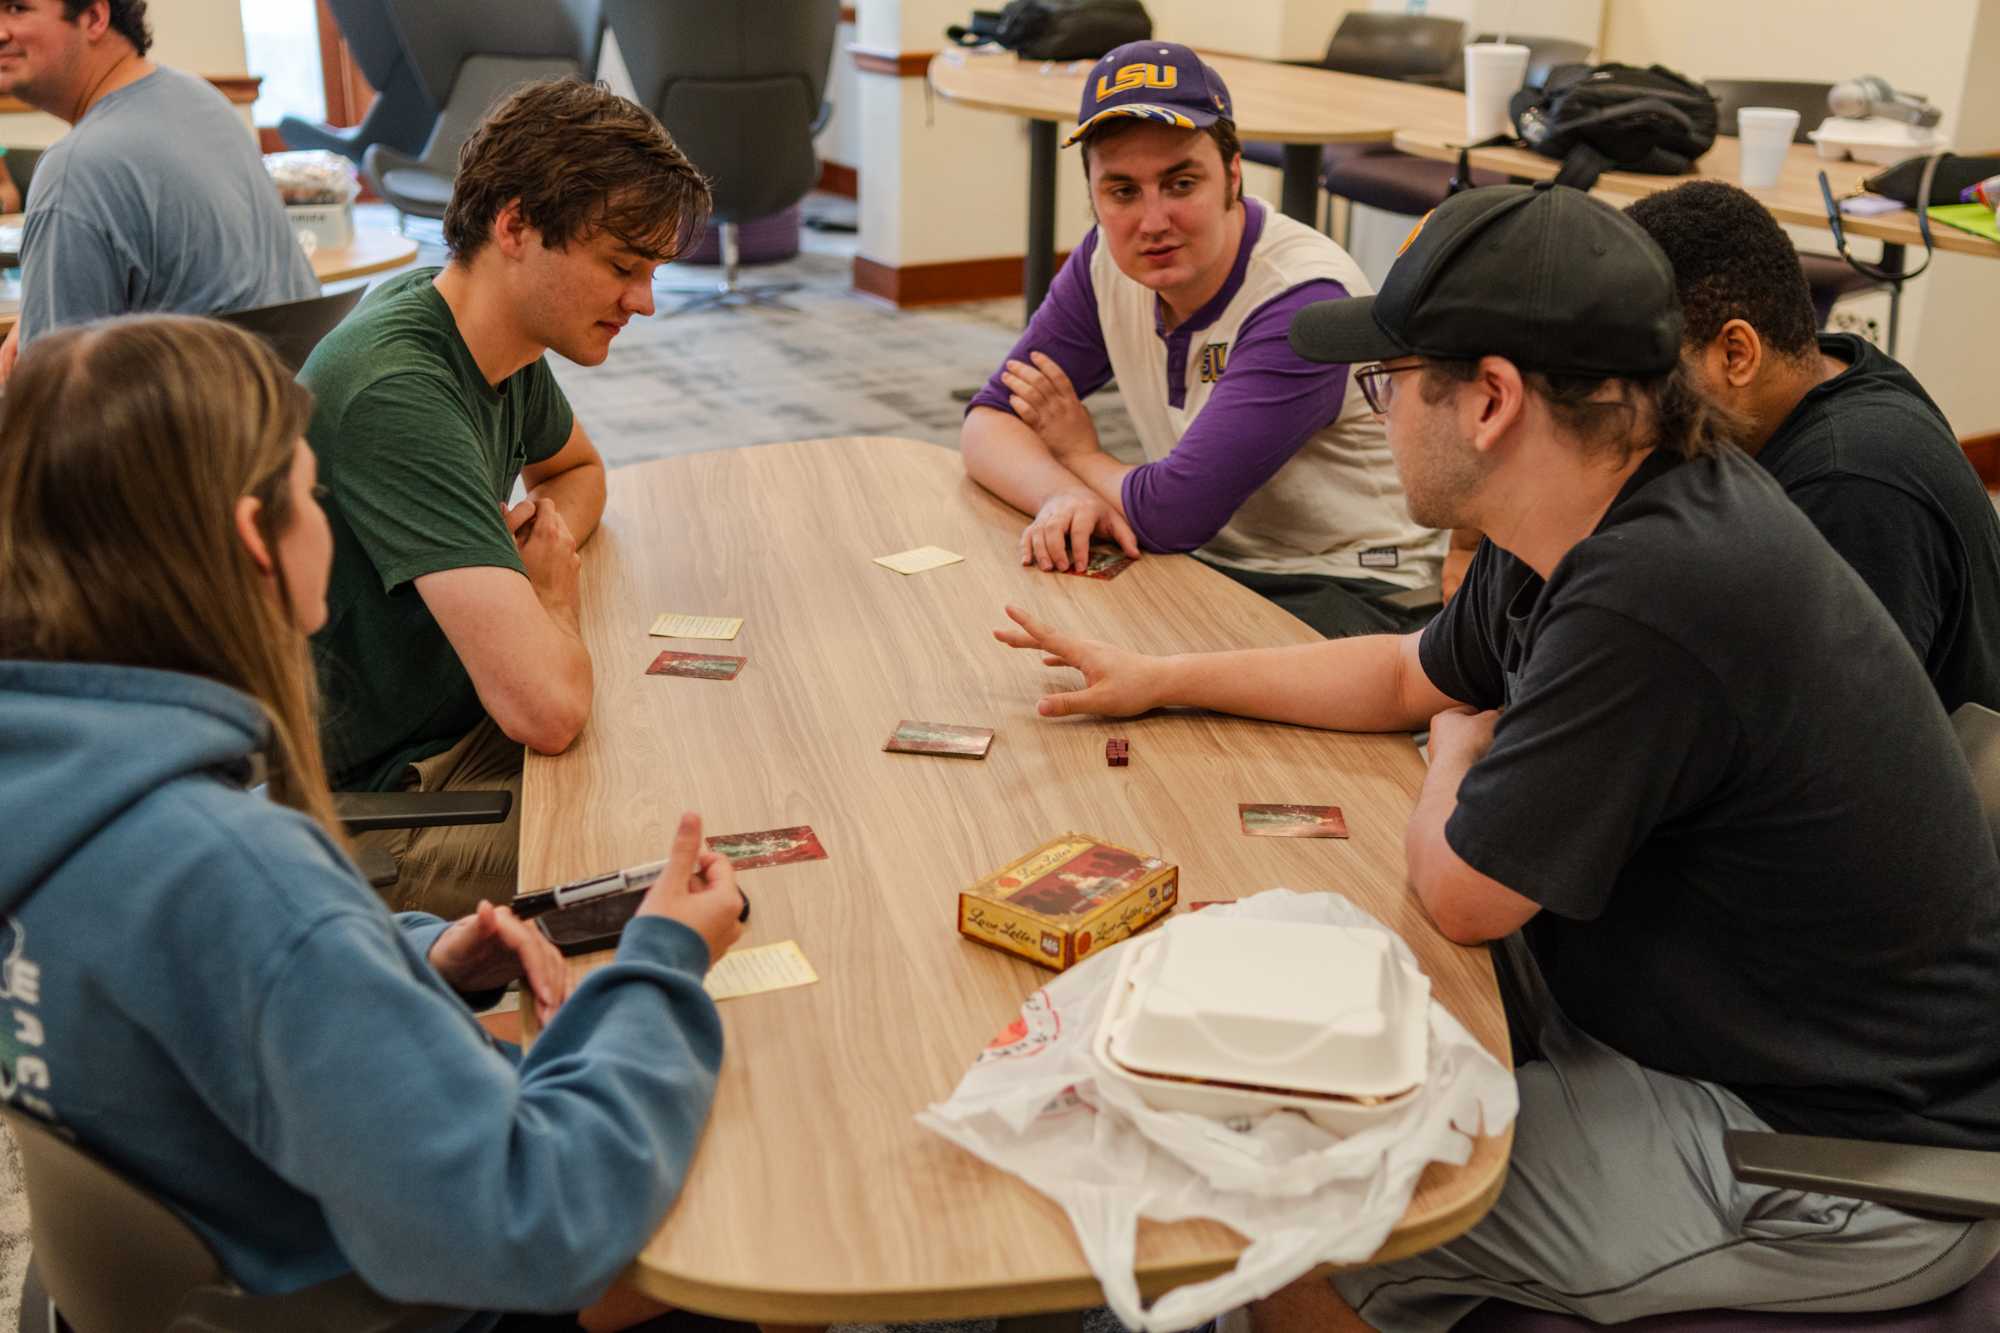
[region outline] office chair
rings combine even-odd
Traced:
[[[1462,61],[1464,23],[1454,18],[1361,10],[1347,13],[1341,20],[1320,60],[1294,62],[1340,72],[1410,82],[1436,82],[1448,73],[1455,61]],[[1283,166],[1283,146],[1275,143],[1252,141],[1243,145],[1244,160],[1274,167]],[[1322,152],[1322,175],[1336,162],[1377,148],[1394,151],[1386,144],[1330,144]]]
[[[1392,213],[1417,217],[1440,205],[1447,195],[1456,169],[1453,163],[1413,156],[1383,145],[1366,145],[1361,150],[1329,160],[1323,172],[1323,185],[1332,195]],[[1555,66],[1587,60],[1591,47],[1568,39],[1508,34],[1506,41],[1529,47],[1530,54],[1524,86],[1540,87]],[[1452,66],[1434,80],[1426,77],[1413,80],[1463,91],[1464,79],[1463,47],[1455,48]],[[1502,173],[1473,168],[1469,184],[1475,187],[1502,183],[1509,179]],[[1478,42],[1498,41],[1498,34],[1480,34]]]
[[[1959,1247],[1939,1263],[1965,1283],[1945,1296],[1901,1309],[1808,1314],[1718,1310],[1649,1316],[1620,1325],[1621,1333],[1990,1333],[2000,1322],[2000,1153],[1888,1144],[1797,1135],[1727,1131],[1724,1148],[1736,1177],[1754,1183],[1874,1201],[1946,1218],[1980,1219]],[[2000,845],[2000,713],[1968,702],[1952,714],[1953,726],[1966,757],[1996,845]],[[1457,1326],[1458,1333],[1583,1333],[1601,1326],[1585,1319],[1488,1300]]]
[[[419,87],[442,108],[420,153],[413,157],[381,142],[368,147],[362,158],[363,173],[373,189],[399,209],[399,214],[441,219],[449,202],[460,148],[496,100],[522,83],[550,77],[594,75],[601,50],[603,28],[599,0],[538,0],[534,3],[495,5],[483,0],[382,0],[395,26]]]
[[[368,148],[380,142],[403,154],[419,154],[438,119],[440,105],[431,99],[419,81],[383,0],[325,0],[358,67],[377,95],[358,126],[343,129],[289,115],[281,119],[277,132],[289,148],[330,150],[360,165]]]
[[[1738,112],[1745,106],[1772,107],[1797,110],[1801,117],[1793,142],[1808,143],[1807,134],[1829,115],[1828,94],[1832,85],[1826,82],[1741,79],[1709,79],[1705,84],[1717,100],[1719,135],[1738,136]],[[1824,328],[1830,320],[1833,306],[1843,297],[1886,288],[1890,302],[1890,330],[1887,349],[1893,356],[1900,315],[1901,283],[1885,283],[1857,271],[1837,254],[1800,251],[1799,258],[1806,275],[1818,327]]]
[[[172,1209],[91,1152],[70,1142],[49,1125],[12,1107],[0,1106],[0,1117],[19,1144],[29,1205],[33,1254],[21,1297],[21,1333],[161,1333],[408,1333],[450,1325],[452,1310],[398,1305],[376,1294],[353,1274],[280,1296],[254,1296],[229,1278],[207,1242]]]
[[[365,294],[365,288],[358,286],[349,291],[267,306],[219,314],[217,318],[245,329],[263,339],[276,353],[281,361],[296,375],[320,340],[344,319]]]
[[[839,11],[838,0],[737,0],[723,8],[703,0],[605,0],[605,11],[633,80],[639,102],[654,112],[690,160],[712,179],[714,221],[720,228],[723,282],[700,288],[676,289],[697,293],[672,313],[755,304],[791,309],[780,297],[799,284],[739,285],[740,227],[793,206],[811,190],[819,174],[813,139],[829,111],[824,99]]]

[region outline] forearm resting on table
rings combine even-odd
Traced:
[[[1361,732],[1414,731],[1450,702],[1432,686],[1417,660],[1415,634],[1403,636],[1385,634],[1274,648],[1181,655],[1161,659],[1167,678],[1164,703],[1325,729]]]
[[[537,483],[528,480],[527,499],[549,499],[562,516],[579,548],[587,542],[597,529],[606,501],[606,471],[602,464],[593,462],[570,468]]]
[[[1035,515],[1051,496],[1067,490],[1091,489],[1088,483],[1052,454],[1036,432],[1012,414],[988,407],[976,407],[968,414],[961,432],[961,454],[968,475],[986,490],[1025,514]]]

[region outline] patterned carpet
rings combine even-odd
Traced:
[[[743,282],[798,282],[791,312],[757,308],[718,310],[668,317],[683,297],[661,291],[657,317],[628,325],[604,366],[586,369],[552,357],[558,379],[608,463],[615,466],[672,455],[787,440],[856,435],[898,435],[955,447],[964,405],[952,394],[983,384],[1011,346],[1022,320],[1019,300],[901,312],[851,292],[852,236],[805,231],[801,255],[786,263],[744,269]],[[0,1328],[16,1327],[21,1283],[28,1259],[27,1211],[16,1145],[0,1131]],[[1105,447],[1130,458],[1137,441],[1115,392],[1106,391],[1091,403]],[[658,275],[662,288],[711,280],[717,269],[676,267]],[[807,216],[853,217],[852,202],[816,196],[806,202]],[[441,264],[442,249],[427,242],[417,263]],[[1091,1332],[1116,1330],[1116,1321],[1100,1314]]]

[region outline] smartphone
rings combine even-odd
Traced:
[[[645,887],[592,899],[570,907],[547,912],[535,919],[535,924],[564,955],[572,955],[615,948],[625,926],[633,916],[649,888]]]

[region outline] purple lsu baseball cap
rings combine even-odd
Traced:
[[[1231,99],[1222,78],[1185,45],[1148,39],[1127,43],[1112,50],[1090,68],[1085,81],[1077,130],[1064,141],[1066,147],[1082,139],[1107,120],[1119,117],[1147,119],[1187,129],[1203,129],[1220,119],[1233,118]]]

